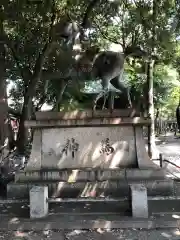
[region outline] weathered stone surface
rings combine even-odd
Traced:
[[[37,171],[18,172],[15,177],[15,182],[44,182],[60,182],[58,181],[66,182],[89,181],[95,181],[95,172],[93,171],[85,171],[77,169],[69,170],[71,169],[62,171],[58,170],[47,170],[43,171],[35,170]]]
[[[133,184],[129,187],[131,188],[131,192],[132,210],[132,216],[136,218],[148,218],[148,203],[147,194],[147,190],[145,186],[141,184]]]
[[[12,199],[12,198],[19,199],[29,199],[29,193],[30,189],[34,186],[34,184],[22,183],[9,183],[7,186],[7,198]],[[49,183],[48,186],[48,195],[51,197],[56,193],[59,188],[59,186],[63,185],[62,181],[61,183]]]
[[[82,127],[106,127],[110,125],[115,126],[139,126],[146,125],[144,126],[150,125],[150,121],[151,120],[147,119],[146,120],[139,117],[135,117],[134,119],[128,118],[119,118],[121,117],[112,118],[98,117],[100,118],[82,119],[56,120],[47,120],[37,121],[35,120],[25,121],[25,126],[28,127],[41,129],[42,128],[64,128]]]
[[[30,169],[41,169],[42,165],[42,130],[38,129],[35,132],[34,130],[33,140],[32,150],[31,152],[30,159],[31,159],[29,163],[28,161],[27,167]]]
[[[148,196],[154,196],[158,195],[165,196],[169,196],[174,194],[174,186],[173,181],[167,180],[158,180],[134,181],[126,181],[126,179],[122,179],[118,181],[106,181],[97,183],[97,182],[86,183],[82,182],[76,183],[67,183],[63,182],[53,183],[47,183],[50,197],[76,197],[80,196],[84,194],[84,192],[90,193],[94,189],[98,197],[102,194],[106,196],[119,197],[129,197],[129,185],[135,183],[143,184],[147,187]],[[34,184],[22,184],[14,183],[12,184],[8,184],[7,192],[8,198],[29,198],[29,190]]]
[[[37,112],[35,113],[37,121],[38,120],[50,120],[55,119],[53,120],[62,119],[67,119],[65,120],[72,119],[85,119],[95,117],[103,117],[101,118],[108,117],[132,117],[139,114],[136,109],[128,109],[116,110],[116,109],[112,111],[106,110],[97,110],[93,112],[92,110],[82,110],[84,111],[77,110],[69,112],[61,112],[43,111]]]
[[[48,201],[47,203],[48,197],[48,186],[33,186],[30,191],[30,217],[33,219],[38,218],[42,218],[47,216],[48,214]]]
[[[141,126],[137,126],[136,128],[135,126],[135,137],[136,141],[135,142],[136,148],[136,152],[137,158],[138,168],[143,169],[155,169],[159,168],[159,166],[153,163],[149,157],[146,151],[145,146],[145,141],[143,135],[143,130]]]
[[[112,128],[105,127],[95,128],[91,127],[85,128],[44,129],[42,129],[42,144],[41,167],[44,168],[52,167],[63,168],[98,168],[96,167],[105,168],[115,168],[121,166],[136,166],[135,146],[134,141],[134,134],[133,127],[110,127]],[[34,137],[34,142],[30,159],[26,169],[39,169],[39,165],[41,165],[37,163],[37,156],[40,152],[41,148],[38,149],[36,143],[39,139],[38,132]]]
[[[129,117],[133,109],[125,111],[121,117],[118,112],[113,112],[113,114],[108,111],[100,111],[96,112],[94,117],[92,112],[54,113],[41,113],[37,114],[38,122],[41,130],[35,127],[35,130],[31,156],[24,173],[18,172],[15,178],[17,182],[31,182],[44,184],[48,183],[49,189],[49,196],[58,197],[99,196],[103,195],[109,197],[128,197],[130,189],[129,185],[133,183],[144,184],[147,189],[148,196],[163,195],[169,195],[173,193],[173,182],[169,180],[165,180],[165,173],[150,161],[146,152],[142,129],[143,124],[146,124],[147,119],[141,122],[142,119]],[[27,194],[28,184],[26,188],[23,186],[23,191]],[[38,170],[39,172],[30,173],[29,170]],[[42,120],[48,115],[46,123]],[[55,170],[64,170],[61,173]],[[117,171],[111,173],[112,169]],[[48,171],[43,170],[48,169]]]
[[[130,185],[134,183],[141,184],[145,185],[147,189],[148,196],[161,196],[159,195],[165,196],[169,196],[174,194],[174,182],[171,180],[152,180],[154,179],[141,180],[135,181],[134,179],[132,180],[128,180],[128,184]]]
[[[126,169],[126,176],[128,180],[160,180],[165,179],[165,174],[167,174],[163,171],[165,170],[159,169]]]
[[[121,170],[123,169],[119,169],[115,170],[112,170],[114,171],[108,170],[106,170],[98,171],[98,181],[113,180],[125,179],[125,169]]]

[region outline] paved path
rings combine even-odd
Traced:
[[[167,136],[162,136],[157,138],[156,141],[157,150],[161,153],[163,154],[163,158],[169,161],[170,161],[180,167],[180,138],[176,138],[173,134],[167,134]],[[174,174],[170,177],[180,178],[180,168],[178,168],[169,163],[165,162],[163,166],[167,169],[168,172]]]
[[[162,153],[163,157],[163,159],[165,159],[179,166],[179,168],[172,165],[172,164],[165,162],[163,164],[163,168],[167,170],[170,174],[169,177],[174,178],[179,178],[180,180],[180,138],[178,138],[174,137],[174,134],[168,132],[166,136],[161,136],[156,138],[156,146],[153,148],[154,152],[153,157],[154,159],[158,159],[159,158],[159,154]],[[158,165],[160,164],[158,160],[153,160],[155,164],[156,163]],[[147,144],[147,138],[145,138],[146,144],[146,151],[148,147]]]
[[[179,162],[180,160],[180,138],[176,138],[171,134],[166,135],[168,136],[163,136],[156,139],[156,143],[158,150],[164,154],[164,155],[169,156],[174,156],[179,157]]]

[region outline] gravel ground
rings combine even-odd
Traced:
[[[23,232],[19,231],[15,232],[0,232],[0,239],[17,240],[39,240],[43,239],[62,240],[166,240],[164,239],[173,240],[179,240],[180,238],[180,232],[178,229],[166,230],[147,231],[143,231],[134,229],[130,230],[118,230],[104,231],[100,229],[96,230],[98,231],[81,231],[77,230],[71,231],[66,231],[56,232],[52,231],[32,232]]]

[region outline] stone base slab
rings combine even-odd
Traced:
[[[26,183],[26,182],[30,183],[47,182],[55,182],[59,181],[72,183],[79,182],[86,182],[103,181],[110,180],[108,181],[121,180],[131,180],[129,181],[138,180],[150,180],[148,179],[164,180],[165,178],[166,172],[161,169],[142,169],[144,170],[136,169],[111,169],[107,170],[91,169],[68,169],[64,170],[52,169],[46,169],[42,170],[20,172],[15,175],[15,182],[20,183]]]
[[[167,196],[174,195],[174,182],[171,180],[152,180],[154,179],[146,181],[142,180],[143,181],[127,181],[123,180],[117,181],[106,181],[98,183],[97,182],[87,183],[66,183],[62,182],[56,183],[51,183],[47,184],[48,186],[49,197],[84,197],[91,196],[91,194],[98,196],[103,195],[105,196],[118,197],[130,196],[130,190],[129,185],[135,183],[139,183],[144,184],[147,189],[148,196]],[[25,184],[15,183],[9,183],[7,186],[7,198],[14,198],[21,199],[29,198],[29,191],[34,184],[29,184],[23,183]],[[38,185],[43,185],[42,183]]]

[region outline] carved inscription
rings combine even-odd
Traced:
[[[67,156],[70,151],[72,155],[72,158],[76,157],[75,156],[75,152],[77,152],[79,148],[79,144],[76,142],[74,138],[70,138],[72,139],[67,139],[67,140],[66,144],[61,153],[61,155],[65,154]]]
[[[102,154],[106,154],[107,156],[113,153],[114,151],[114,149],[111,145],[110,147],[109,138],[105,138],[107,139],[101,141],[101,148],[100,153]]]

